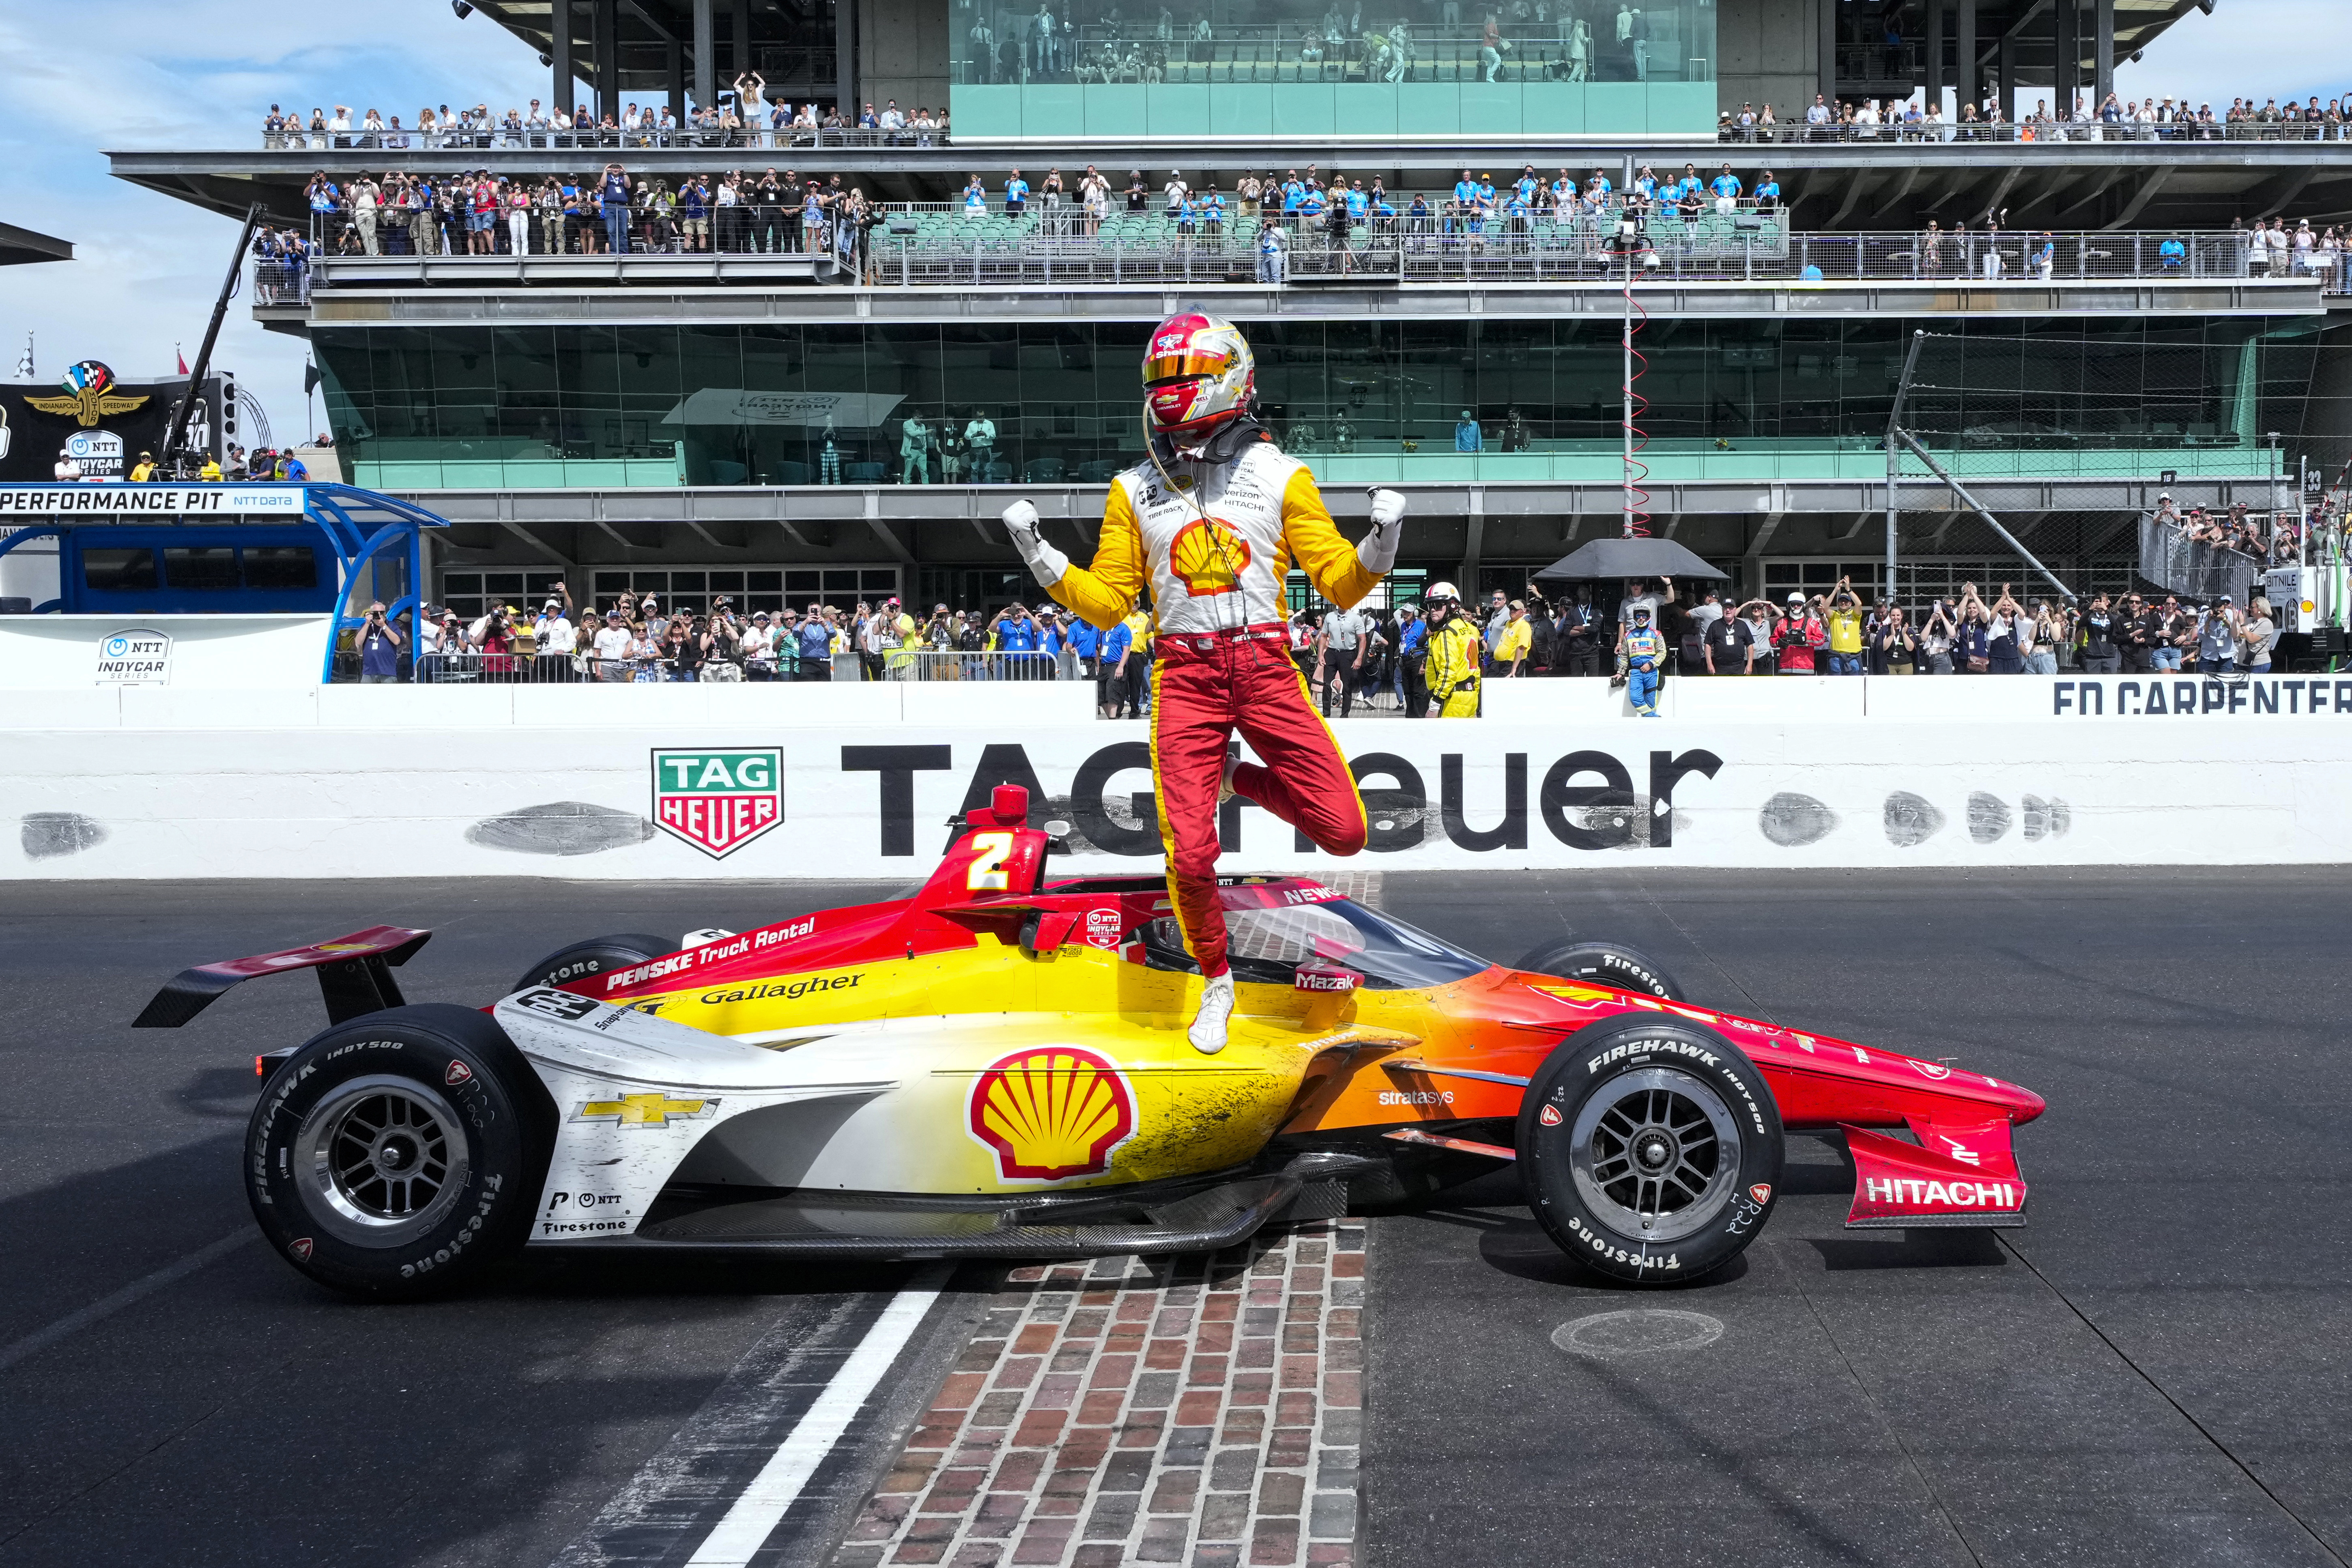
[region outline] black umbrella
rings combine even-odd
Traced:
[[[1677,542],[1663,538],[1603,538],[1588,542],[1534,575],[1536,579],[1584,580],[1639,579],[1666,577],[1727,580],[1727,576]]]

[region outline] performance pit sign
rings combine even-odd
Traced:
[[[653,821],[663,831],[719,860],[776,827],[782,821],[782,759],[781,749],[656,749],[652,753]]]
[[[0,485],[0,516],[94,516],[100,517],[273,515],[299,517],[305,511],[305,488],[299,486],[170,485],[89,484],[84,486],[38,485]]]
[[[97,650],[95,685],[169,685],[172,640],[168,634],[147,627],[115,631],[100,637]]]

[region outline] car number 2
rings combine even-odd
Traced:
[[[1004,863],[1014,851],[1014,835],[1010,832],[991,832],[975,835],[973,841],[975,854],[968,869],[967,890],[975,892],[1009,890],[1009,873]]]

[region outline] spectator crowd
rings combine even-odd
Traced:
[[[536,98],[524,109],[494,113],[486,103],[454,110],[447,103],[422,108],[405,127],[397,113],[386,118],[372,106],[355,114],[350,106],[313,107],[308,116],[273,103],[263,121],[264,147],[270,150],[505,150],[580,148],[930,146],[945,141],[949,111],[919,106],[909,115],[890,99],[879,111],[870,101],[852,118],[835,105],[768,98],[765,78],[750,71],[735,78],[733,100],[690,110],[681,118],[667,104],[641,106],[634,101],[600,116],[586,106],[543,106]]]

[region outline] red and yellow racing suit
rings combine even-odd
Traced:
[[[1294,561],[1332,604],[1351,608],[1380,580],[1336,527],[1307,467],[1264,438],[1248,443],[1227,463],[1171,462],[1168,475],[1186,487],[1173,490],[1150,460],[1117,476],[1090,568],[1070,567],[1049,589],[1055,600],[1100,628],[1115,625],[1148,582],[1156,615],[1151,751],[1173,906],[1188,947],[1207,977],[1227,972],[1226,935],[1216,888],[1217,808],[1230,737],[1237,730],[1265,765],[1242,764],[1234,771],[1234,790],[1298,829],[1326,852],[1347,857],[1364,848],[1368,821],[1352,776],[1288,652],[1284,584]]]

